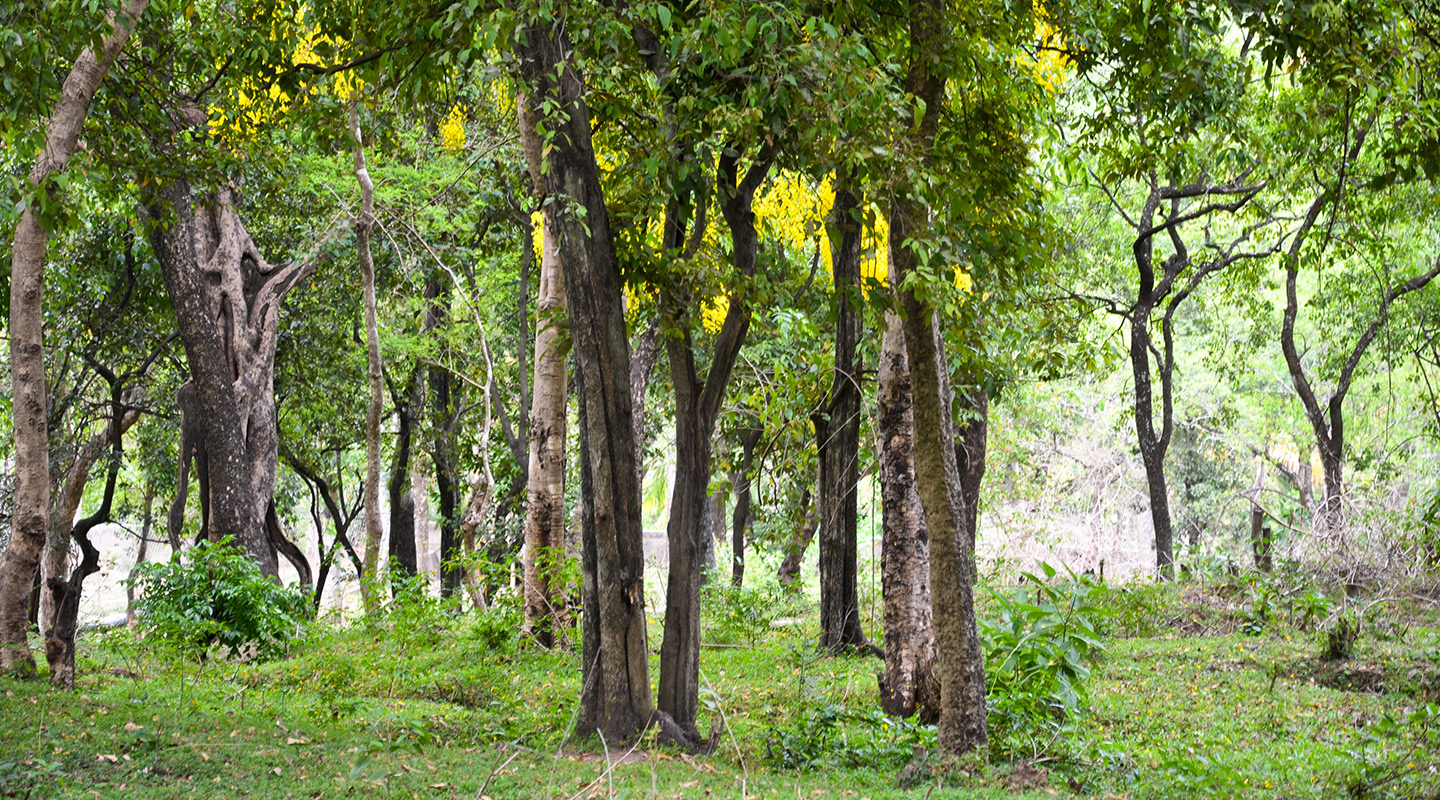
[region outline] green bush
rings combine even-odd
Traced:
[[[890,718],[878,709],[852,710],[843,705],[826,703],[823,707],[808,709],[790,725],[770,728],[765,739],[765,761],[776,768],[791,770],[814,769],[838,766],[882,770],[898,768],[914,757],[915,749],[933,750],[936,746],[936,728],[932,725],[924,725],[911,720]]]
[[[982,618],[979,623],[986,664],[992,746],[1002,753],[1031,755],[1047,747],[1042,743],[1055,739],[1066,721],[1081,710],[1087,698],[1085,680],[1090,675],[1087,664],[1104,650],[1097,627],[1106,614],[1107,589],[1090,577],[1071,574],[1056,582],[1057,570],[1042,562],[1044,578],[1025,572],[1023,584],[1008,593],[993,592],[992,619]]]
[[[263,576],[253,559],[228,538],[217,543],[202,542],[186,554],[187,558],[142,564],[133,582],[139,594],[140,625],[144,631],[173,643],[191,654],[202,655],[213,645],[220,645],[233,657],[249,645],[256,648],[261,658],[281,654],[312,612],[309,599],[302,587],[286,588]]]

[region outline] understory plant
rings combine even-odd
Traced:
[[[1065,724],[1083,709],[1088,696],[1086,686],[1090,662],[1104,651],[1099,628],[1105,616],[1106,587],[1090,576],[1067,572],[1064,578],[1057,581],[1058,570],[1042,562],[1041,575],[1023,573],[1020,585],[1009,591],[992,591],[991,612],[979,620],[988,683],[990,740],[997,755],[1035,756],[1051,747],[1061,737]]]
[[[202,541],[182,556],[178,554],[168,561],[141,564],[133,583],[138,595],[139,623],[146,634],[169,642],[192,656],[202,656],[213,646],[223,647],[232,658],[250,647],[258,658],[274,657],[284,653],[310,615],[311,604],[302,587],[284,587],[264,576],[253,559],[228,537],[216,543]]]

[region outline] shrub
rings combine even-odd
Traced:
[[[1103,651],[1097,626],[1105,614],[1106,588],[1088,576],[1076,576],[1072,571],[1065,580],[1052,583],[1058,574],[1054,567],[1041,563],[1044,578],[1025,572],[1025,583],[1008,593],[992,592],[994,618],[979,621],[986,662],[992,746],[1002,751],[1030,755],[1046,748],[1043,742],[1054,739],[1067,719],[1081,710],[1087,697],[1084,681],[1089,675],[1087,663]]]
[[[202,542],[187,553],[186,561],[174,556],[170,561],[141,564],[133,585],[139,590],[140,625],[150,634],[170,641],[191,654],[202,655],[214,644],[225,648],[231,656],[238,655],[243,647],[254,646],[262,658],[282,653],[299,630],[301,622],[309,618],[311,608],[307,594],[301,587],[287,588],[263,576],[253,559],[228,538],[217,543]]]
[[[765,741],[766,762],[777,768],[795,770],[841,766],[881,770],[898,768],[914,757],[917,747],[928,751],[936,747],[936,727],[909,720],[890,718],[878,709],[854,710],[838,704],[827,704],[821,707],[808,709],[790,725],[772,728],[767,733]]]
[[[702,589],[702,613],[709,623],[704,634],[707,641],[730,642],[744,641],[752,645],[770,631],[772,622],[795,611],[796,599],[772,580],[753,587],[736,587],[716,573]]]

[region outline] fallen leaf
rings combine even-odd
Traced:
[[[300,737],[287,737],[286,741],[287,745],[301,745],[308,744],[310,740],[308,738]]]
[[[142,729],[144,727],[133,722],[127,722],[123,727],[126,732],[134,732]]]
[[[208,753],[202,751],[200,754],[202,761],[208,762],[211,758]]]
[[[451,786],[447,783],[435,783],[429,785],[429,788],[436,789],[448,788]]]
[[[273,769],[272,768],[271,773],[277,776],[281,776],[282,772],[281,768],[277,767]]]

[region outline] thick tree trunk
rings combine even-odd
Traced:
[[[815,511],[813,492],[808,487],[803,491],[800,503],[804,515],[801,524],[796,528],[784,549],[784,556],[780,565],[777,569],[777,578],[781,585],[798,592],[801,588],[797,583],[806,551],[813,540],[818,528],[818,516]]]
[[[49,462],[43,341],[43,276],[49,234],[30,202],[22,212],[15,229],[10,270],[10,307],[9,328],[12,392],[12,425],[15,438],[14,467],[16,480],[11,534],[0,562],[0,671],[33,676],[36,667],[26,637],[31,591],[49,525]],[[32,191],[52,191],[45,183],[64,171],[74,151],[92,100],[102,80],[128,40],[149,0],[128,0],[111,20],[112,30],[101,39],[99,52],[87,47],[76,60],[62,86],[61,93],[48,121],[44,148],[28,177]]]
[[[273,388],[273,373],[279,309],[288,290],[314,270],[313,260],[273,267],[263,260],[239,218],[228,190],[200,203],[193,197],[187,179],[148,182],[144,199],[150,218],[150,235],[176,314],[189,368],[209,472],[210,539],[217,540],[229,535],[256,560],[264,574],[275,578],[279,565],[265,525],[265,514],[274,492],[278,437]]]
[[[887,312],[878,376],[877,437],[883,520],[882,561],[882,588],[885,640],[885,672],[879,676],[881,707],[888,714],[907,717],[921,711],[922,718],[933,722],[939,710],[939,685],[935,670],[935,644],[929,574],[930,566],[928,535],[914,471],[914,430],[909,375],[901,319],[893,312]]]
[[[676,408],[676,470],[667,535],[670,555],[657,708],[672,717],[693,742],[700,738],[695,726],[699,685],[699,593],[705,545],[713,546],[713,529],[706,524],[714,429],[728,381],[748,331],[751,315],[744,284],[733,288],[726,315],[717,336],[707,375],[699,377],[690,329],[675,318],[670,322],[680,329],[666,337]],[[775,151],[767,147],[740,178],[738,148],[721,155],[717,169],[717,185],[721,193],[721,207],[731,235],[733,268],[742,281],[753,277],[758,259],[759,243],[752,206],[754,194],[769,170]]]
[[[820,523],[820,650],[831,652],[868,647],[859,616],[857,542],[857,486],[859,478],[860,374],[857,348],[863,325],[860,309],[860,266],[861,224],[853,216],[859,210],[859,201],[843,179],[837,185],[830,223],[832,231],[839,232],[832,254],[836,310],[835,356],[832,385],[826,409],[813,417],[820,468],[818,508]]]
[[[743,429],[741,441],[742,455],[740,464],[734,475],[733,483],[736,491],[736,505],[732,519],[732,585],[737,588],[742,587],[745,569],[745,556],[747,532],[750,524],[750,510],[752,499],[752,473],[755,449],[764,433],[763,423],[757,421],[753,427]]]
[[[582,683],[577,732],[602,732],[610,743],[629,740],[657,719],[651,702],[644,606],[643,545],[630,390],[630,351],[625,328],[622,283],[591,138],[584,82],[567,60],[569,44],[557,21],[528,23],[517,32],[515,50],[527,88],[539,107],[553,107],[557,113],[545,122],[557,134],[547,155],[549,193],[556,201],[555,219],[566,286],[571,336],[576,355],[580,426],[581,520],[583,551]]]
[[[524,630],[542,647],[553,648],[564,602],[557,576],[564,560],[566,523],[565,502],[567,386],[566,359],[571,345],[566,328],[566,298],[553,206],[542,211],[542,248],[537,305],[533,389],[529,428],[528,498],[524,528]],[[542,143],[526,98],[522,93],[517,99],[521,137],[536,198],[545,198],[546,180],[542,172]]]
[[[363,602],[368,615],[378,611],[381,590],[376,584],[380,562],[381,541],[384,533],[380,513],[380,426],[383,407],[383,383],[381,357],[379,347],[375,271],[370,242],[373,225],[374,187],[367,168],[363,151],[363,139],[359,124],[357,92],[351,99],[349,110],[349,133],[352,141],[354,172],[361,191],[360,213],[355,223],[356,248],[360,267],[365,321],[369,399],[366,421],[366,466],[364,491],[365,573],[360,583]]]

